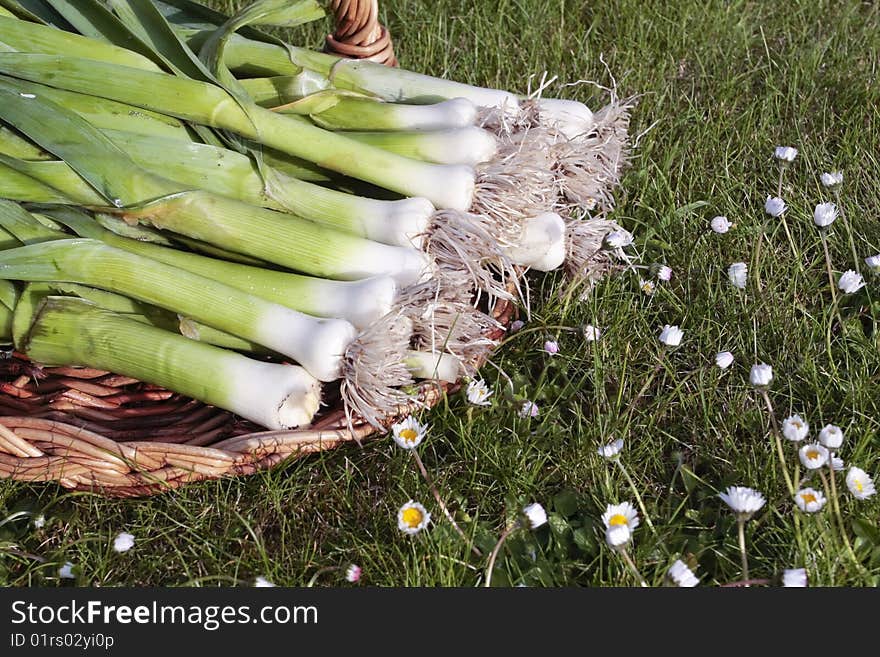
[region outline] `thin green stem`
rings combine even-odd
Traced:
[[[766,389],[761,388],[760,392],[767,408],[775,441],[777,455],[790,497],[794,497],[796,490],[787,469],[781,439],[781,433],[777,424],[772,404]]]
[[[827,243],[826,229],[820,229],[820,234],[825,260],[827,274],[832,297],[833,307],[842,328],[843,326],[843,322],[839,312],[838,302],[835,282],[833,274],[830,254]]]
[[[636,578],[641,587],[648,587],[649,585],[639,571],[635,563],[624,546],[616,549],[621,555],[625,562]]]
[[[502,546],[511,533],[521,526],[518,520],[507,528],[501,535],[498,541],[490,554],[486,569],[484,587],[491,587],[491,580],[494,568],[495,562]]]
[[[839,189],[835,189],[835,198],[838,211],[838,215],[844,225],[848,238],[853,257],[854,268],[857,273],[860,273],[860,267],[859,263],[860,259],[855,245],[853,232],[841,205]]]
[[[438,505],[455,530],[465,543],[470,545],[471,550],[476,557],[482,557],[482,553],[467,537],[459,526],[443,501],[432,479],[428,473],[417,451],[411,450],[418,468],[432,493]]]
[[[738,540],[740,549],[742,566],[742,580],[749,581],[749,571],[744,532],[745,520],[738,517],[737,521],[738,527]]]
[[[832,507],[834,511],[834,515],[839,533],[843,541],[849,555],[857,569],[864,574],[865,570],[854,551],[846,531],[845,526],[836,496],[836,485],[834,482],[834,476],[833,466],[829,459],[829,466],[831,473],[831,483],[829,484],[828,478],[823,470],[818,471],[823,483],[826,495],[832,500]]]
[[[636,485],[620,458],[615,458],[614,461],[617,464],[630,487],[636,499],[646,524],[655,536],[655,537],[659,538],[655,527],[649,515]]]

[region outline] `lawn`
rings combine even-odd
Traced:
[[[637,145],[611,217],[634,234],[638,269],[607,277],[583,301],[570,294],[562,274],[531,276],[531,311],[522,329],[506,338],[482,373],[493,393],[489,407],[471,405],[459,391],[419,418],[431,427],[418,452],[461,528],[484,556],[476,557],[443,516],[411,456],[387,437],[286,463],[251,477],[195,484],[159,497],[125,501],[66,491],[55,485],[0,482],[0,585],[66,585],[75,580],[57,578],[60,565],[71,561],[77,584],[93,586],[250,586],[259,575],[278,585],[348,586],[343,573],[352,562],[362,568],[361,586],[482,586],[488,553],[525,504],[541,502],[551,519],[536,531],[514,530],[498,555],[492,585],[565,586],[631,586],[639,582],[622,557],[606,545],[601,517],[608,503],[642,500],[654,529],[642,518],[627,552],[649,585],[663,585],[668,568],[679,557],[692,567],[704,586],[736,582],[743,578],[735,517],[717,495],[731,484],[760,490],[768,501],[744,526],[750,576],[778,586],[783,569],[806,567],[812,586],[880,585],[880,499],[855,499],[838,473],[841,529],[829,504],[817,514],[800,513],[786,489],[766,402],[748,379],[753,363],[772,364],[774,377],[767,391],[777,422],[797,413],[809,423],[811,441],[827,423],[840,426],[845,437],[838,456],[875,477],[880,476],[880,276],[871,274],[862,259],[880,253],[880,7],[870,2],[691,0],[646,3],[638,0],[383,0],[381,8],[403,66],[430,74],[524,93],[546,71],[561,83],[591,80],[640,98],[630,128]],[[834,280],[858,264],[868,286],[833,300],[820,233],[813,221],[814,205],[835,199],[818,178],[824,171],[843,171],[839,203],[852,233],[840,218],[826,232]],[[800,151],[783,176],[782,195],[789,207],[780,220],[764,213],[765,198],[777,194],[779,168],[772,153],[781,144]],[[428,529],[410,537],[397,530],[397,509],[410,499],[423,502],[434,519]],[[547,94],[581,100],[596,109],[608,99],[595,85],[551,86]],[[286,33],[289,40],[318,47],[330,23]],[[666,323],[682,327],[682,346],[665,352],[657,338]],[[622,468],[599,455],[596,448],[621,437],[624,444]],[[728,282],[727,267],[738,260],[749,265],[746,286],[741,291]],[[787,469],[794,474],[799,444],[781,440]],[[117,554],[111,545],[121,531],[136,537],[133,549]],[[725,215],[736,225],[724,235],[709,229],[714,216]],[[732,351],[735,363],[723,371],[714,362],[719,351]],[[656,282],[651,265],[671,266],[672,280]],[[525,399],[540,408],[534,419],[519,416]],[[584,325],[600,327],[599,341],[585,340]],[[640,289],[640,277],[657,283],[653,295]],[[546,340],[558,341],[558,354],[545,352]],[[245,3],[213,0],[226,11]],[[813,473],[809,485],[821,490],[823,481]]]

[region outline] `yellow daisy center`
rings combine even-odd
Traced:
[[[863,485],[861,481],[857,479],[853,482],[857,491],[862,492],[863,490]]]
[[[816,460],[820,458],[820,453],[818,450],[810,449],[812,450],[807,450],[806,455],[808,459],[812,460]]]
[[[408,428],[400,431],[399,435],[405,442],[410,443],[415,442],[418,436],[418,432],[412,428]]]
[[[416,508],[408,508],[402,511],[402,519],[404,524],[411,528],[419,527],[423,519],[423,514]]]
[[[627,525],[627,519],[624,515],[620,514],[614,514],[609,520],[609,526],[620,526]]]
[[[797,429],[799,429],[803,427],[802,423],[796,420],[794,420],[790,423]]]
[[[805,504],[808,504],[817,502],[816,496],[811,493],[802,493],[801,497]]]

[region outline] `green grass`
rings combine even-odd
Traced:
[[[729,484],[752,486],[767,495],[768,503],[746,527],[751,575],[777,581],[784,568],[807,566],[812,584],[840,586],[880,584],[879,496],[858,502],[838,477],[843,518],[862,565],[857,569],[829,529],[830,511],[799,519],[803,547],[797,546],[794,510],[774,456],[768,416],[747,377],[752,362],[772,363],[776,375],[769,393],[779,420],[798,412],[810,423],[812,438],[829,421],[845,428],[844,461],[880,475],[880,341],[867,295],[879,296],[877,281],[842,303],[843,328],[835,321],[819,236],[811,220],[813,205],[830,198],[817,179],[821,171],[844,170],[841,204],[852,225],[860,258],[880,252],[880,110],[880,8],[866,2],[701,0],[674,2],[547,0],[385,0],[381,5],[401,62],[408,68],[488,86],[526,91],[530,75],[548,71],[567,83],[583,79],[610,84],[603,57],[622,95],[641,94],[631,125],[640,145],[620,191],[614,218],[634,233],[643,266],[662,261],[674,269],[674,278],[647,297],[633,273],[607,278],[585,301],[559,302],[565,284],[560,276],[532,276],[533,309],[525,329],[509,338],[483,372],[495,392],[490,409],[468,406],[460,392],[421,418],[432,426],[420,455],[465,532],[487,553],[521,506],[538,500],[552,513],[549,527],[513,533],[499,556],[492,583],[543,586],[616,586],[636,583],[620,558],[604,546],[600,517],[607,503],[635,499],[619,471],[596,455],[597,446],[619,436],[626,441],[623,456],[658,531],[656,539],[642,521],[630,552],[649,583],[659,584],[674,558],[689,559],[704,585],[731,582],[741,578],[735,521],[716,495]],[[258,574],[280,585],[305,585],[320,569],[358,563],[368,585],[481,586],[486,559],[474,558],[443,517],[409,455],[385,438],[292,462],[251,477],[196,484],[157,498],[122,501],[66,492],[54,485],[0,483],[0,585],[54,585],[59,564],[73,561],[81,585],[249,585]],[[763,200],[777,189],[773,147],[794,144],[801,152],[785,177],[786,220],[800,257],[794,257],[782,224],[763,214]],[[396,529],[396,510],[410,498],[424,502],[435,518],[430,530],[409,538]],[[846,234],[839,220],[828,233],[833,265],[837,273],[854,266]],[[659,329],[666,323],[683,327],[685,339],[656,372]],[[741,259],[751,266],[748,288],[738,293],[725,279],[728,265]],[[586,84],[552,90],[598,107],[604,98],[594,87]],[[718,214],[728,215],[737,227],[723,237],[710,232],[709,219]],[[121,530],[136,535],[133,551],[116,555],[110,543]],[[540,404],[540,417],[527,421],[516,414],[525,397]],[[714,367],[714,353],[733,350],[737,363],[725,373]],[[578,328],[589,322],[604,330],[600,342],[585,343]],[[320,573],[316,585],[345,585],[342,570]],[[541,350],[545,339],[558,339],[562,351],[552,358]],[[46,515],[48,523],[36,530],[22,510]],[[298,32],[308,44],[320,45],[319,28]],[[785,442],[789,468],[796,460],[792,444]]]

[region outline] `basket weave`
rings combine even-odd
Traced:
[[[193,481],[254,473],[274,466],[286,458],[301,456],[379,435],[375,428],[357,420],[350,429],[338,393],[306,430],[267,431],[230,413],[137,380],[97,370],[63,367],[42,369],[14,351],[0,361],[0,477],[26,481],[56,481],[68,489],[94,491],[112,497],[138,497],[169,491]],[[368,58],[391,66],[397,66],[388,30],[378,23],[378,0],[332,0],[338,30],[327,38],[327,49],[349,57]],[[425,382],[419,389],[418,402],[399,409],[396,417],[436,404],[446,393],[453,392],[460,385]],[[512,304],[499,301],[492,314],[501,325],[509,325],[515,310]],[[486,336],[496,341],[504,333],[500,328]]]

